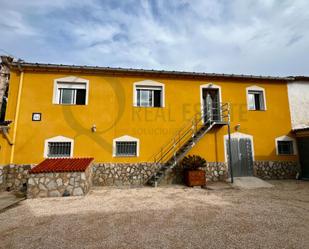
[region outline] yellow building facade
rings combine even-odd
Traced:
[[[70,157],[93,157],[96,163],[133,163],[154,162],[154,156],[164,145],[174,140],[178,130],[189,124],[196,113],[202,114],[209,100],[213,107],[215,102],[228,103],[230,107],[230,117],[231,139],[248,138],[253,165],[257,162],[298,163],[297,150],[291,132],[291,125],[286,78],[280,78],[169,72],[140,70],[129,70],[89,67],[73,67],[57,65],[21,63],[11,63],[7,108],[4,119],[12,121],[9,127],[7,137],[2,134],[0,138],[0,165],[37,164],[50,155],[49,142],[70,143]],[[188,153],[202,156],[209,162],[228,163],[228,125],[220,125],[208,131],[192,148]],[[130,145],[125,142],[133,142],[134,147],[120,147]],[[79,100],[83,104],[76,104]]]

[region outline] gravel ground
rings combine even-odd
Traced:
[[[10,209],[0,214],[0,248],[118,248],[236,248],[309,248],[309,182],[283,181],[270,181],[276,186],[270,189],[240,190],[235,189],[225,190],[209,190],[176,186],[157,188],[149,188],[123,189],[105,188],[95,189],[86,197],[49,198],[27,200],[22,202],[16,207]]]

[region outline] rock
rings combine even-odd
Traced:
[[[81,173],[81,180],[86,180],[86,174],[85,173]]]
[[[19,186],[20,184],[20,180],[16,179],[15,180],[14,184],[15,182],[15,186]]]
[[[36,187],[34,187],[28,192],[27,197],[28,197],[30,191],[30,198],[35,198],[38,194],[40,190]]]
[[[50,191],[51,190],[57,189],[57,185],[55,181],[56,180],[50,180],[47,185],[47,187]]]
[[[49,192],[49,197],[60,197],[61,195],[59,191],[58,190],[54,190]]]
[[[84,194],[82,188],[78,187],[74,189],[73,192],[73,196],[82,196]]]
[[[63,182],[61,178],[58,178],[56,181],[56,182],[58,186],[62,186],[63,184]]]
[[[28,180],[28,184],[31,185],[35,185],[35,182],[33,178],[29,178]]]
[[[74,177],[71,177],[69,181],[69,184],[73,186],[74,186],[74,181],[75,181]]]
[[[39,185],[39,189],[45,191],[48,189],[41,183]]]
[[[70,194],[71,195],[73,190],[73,186],[70,185],[66,187],[66,189]]]
[[[47,197],[47,191],[41,191],[37,194],[37,197],[43,198],[41,197]]]

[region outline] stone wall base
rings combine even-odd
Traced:
[[[254,164],[254,175],[263,179],[296,179],[297,174],[300,172],[300,168],[297,162],[293,161],[255,161]]]
[[[0,166],[0,190],[17,190],[25,189],[26,187],[28,177],[28,173],[31,168],[35,166],[33,165],[20,165],[10,164],[12,165],[8,165]]]
[[[155,173],[158,169],[158,166],[152,163],[97,163],[93,165],[93,185],[98,186],[116,186],[131,185],[135,186],[142,185],[146,184],[151,175]]]
[[[228,177],[228,168],[227,163],[223,162],[209,162],[207,163],[206,172],[206,180],[209,181],[226,181]]]
[[[152,163],[95,163],[84,172],[53,173],[43,174],[33,174],[29,175],[29,171],[35,165],[7,165],[0,167],[0,190],[20,190],[28,187],[27,193],[29,198],[50,196],[77,195],[85,195],[89,190],[91,185],[100,186],[141,186],[146,184],[151,175],[158,170],[159,166]],[[297,162],[289,161],[254,161],[254,175],[263,179],[295,179],[297,174],[301,171]],[[228,177],[228,170],[227,163],[223,162],[208,162],[205,169],[206,173],[206,181],[225,181]],[[167,172],[161,184],[183,184],[183,170],[177,166]]]
[[[225,181],[228,177],[228,172],[227,163],[223,162],[207,162],[207,165],[205,169],[204,169],[206,173],[206,182],[221,181]],[[165,177],[165,178],[159,183],[164,185],[173,184],[184,184],[184,172],[182,168],[178,165],[172,169],[167,171]]]
[[[86,195],[89,191],[92,185],[92,174],[91,167],[88,167],[85,172],[74,172],[52,173],[29,174],[27,193],[27,198],[49,197],[72,196],[81,196]]]

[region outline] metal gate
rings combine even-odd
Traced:
[[[252,147],[251,140],[247,138],[232,138],[231,141],[231,146],[232,164],[233,176],[237,177],[240,176],[252,176],[253,174],[253,166]],[[229,149],[228,142],[227,140],[226,145],[226,146],[228,154],[226,155],[229,155]]]

